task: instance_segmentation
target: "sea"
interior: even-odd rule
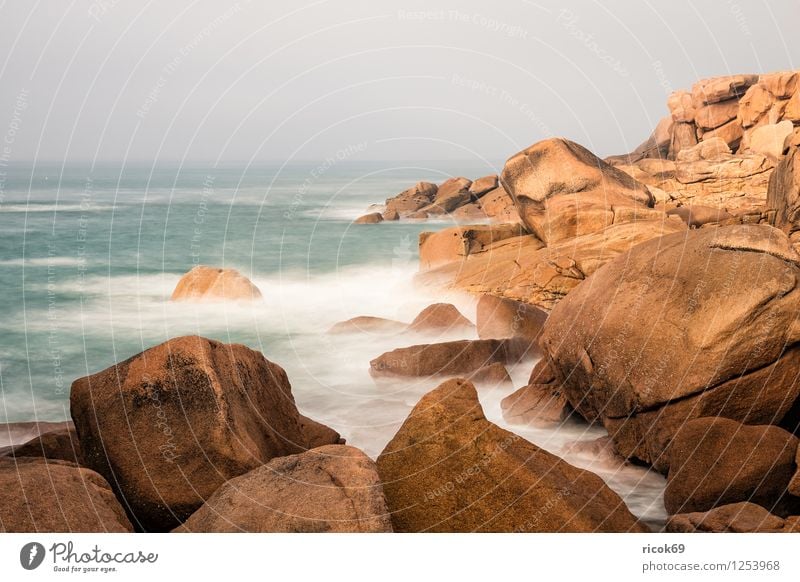
[[[438,182],[459,174],[473,179],[499,171],[500,166],[477,161],[403,162],[355,162],[337,157],[305,163],[217,164],[24,164],[1,168],[0,185],[0,422],[68,420],[70,383],[174,337],[193,334],[248,345],[286,369],[301,412],[338,430],[350,443],[376,458],[418,400],[438,383],[429,379],[376,383],[369,374],[369,361],[386,351],[411,344],[477,337],[468,333],[455,336],[326,334],[334,323],[364,314],[410,322],[423,307],[435,302],[451,302],[474,322],[475,299],[460,293],[416,286],[419,233],[449,227],[453,222],[389,222],[377,225],[354,225],[352,220],[420,180]],[[481,390],[480,399],[488,419],[579,466],[597,473],[622,496],[633,513],[657,527],[667,519],[663,505],[664,477],[645,468],[619,462],[593,443],[606,432],[572,420],[550,429],[507,425],[500,414],[500,401],[511,389]],[[181,275],[199,264],[236,269],[253,280],[263,294],[262,302],[178,303],[168,300]],[[516,389],[526,384],[534,362],[526,361],[510,370]],[[0,433],[0,447],[11,444],[9,434]]]

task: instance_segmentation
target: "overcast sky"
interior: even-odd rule
[[[268,0],[230,4],[199,2],[13,0],[0,6],[0,129],[6,139],[0,151],[7,161],[64,160],[195,161],[320,160],[345,150],[352,159],[501,159],[534,142],[553,135],[570,137],[602,155],[629,151],[644,140],[666,110],[665,99],[672,90],[690,87],[697,78],[743,72],[763,72],[796,68],[800,61],[799,0],[591,1],[550,0],[442,1]]]

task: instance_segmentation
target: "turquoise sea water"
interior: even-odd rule
[[[408,321],[432,301],[451,301],[474,321],[474,301],[468,297],[414,287],[413,276],[417,269],[417,237],[422,231],[445,227],[447,223],[389,223],[355,226],[351,221],[377,203],[422,179],[439,182],[455,174],[477,179],[498,169],[468,162],[391,165],[331,161],[302,165],[156,167],[104,165],[46,165],[6,168],[0,176],[0,395],[0,422],[68,419],[69,386],[75,378],[96,372],[177,335],[193,334],[250,345],[286,369],[301,411],[339,430],[350,442],[376,457],[422,394],[436,386],[429,379],[377,385],[368,374],[369,361],[385,351],[409,344],[460,338],[420,336],[384,337],[371,335],[333,336],[323,333],[335,322],[359,315],[373,315]],[[662,478],[640,468],[619,466],[570,447],[603,436],[602,430],[571,423],[558,430],[508,428],[579,465],[595,470],[623,495],[635,513],[656,521],[663,519]],[[172,304],[167,300],[181,275],[197,264],[236,268],[256,282],[264,297],[263,303]],[[502,425],[498,402],[506,393],[481,394],[487,416]],[[511,370],[517,387],[523,385],[532,367],[530,362]]]

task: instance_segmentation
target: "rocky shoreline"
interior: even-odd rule
[[[551,428],[567,421],[603,427],[608,433],[592,453],[648,467],[665,476],[666,531],[800,532],[800,287],[800,73],[780,73],[709,78],[668,99],[669,115],[635,152],[602,160],[580,145],[562,138],[544,140],[510,157],[499,177],[453,178],[439,185],[422,182],[387,200],[382,211],[356,219],[359,228],[385,228],[387,222],[449,217],[460,225],[420,235],[420,286],[467,291],[478,299],[475,324],[451,304],[432,304],[409,323],[356,314],[321,334],[382,334],[397,339],[397,348],[372,358],[370,372],[376,382],[422,378],[437,387],[422,397],[376,460],[344,442],[347,437],[299,412],[284,368],[248,347],[192,336],[175,338],[73,383],[69,402],[73,424],[6,426],[0,432],[31,439],[0,452],[0,529],[5,531],[308,532],[650,532],[603,480],[488,420],[477,396],[485,389],[503,390],[503,418],[511,425]],[[171,298],[176,301],[262,301],[262,291],[234,270],[196,267],[181,280]],[[476,331],[478,338],[409,345],[412,332],[451,333],[458,330]],[[515,389],[507,368],[522,365],[532,369],[527,385]]]

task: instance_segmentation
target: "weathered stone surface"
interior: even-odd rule
[[[615,210],[618,206],[630,208],[631,212],[624,215],[625,222],[636,219],[636,211],[640,209],[642,220],[654,203],[653,197],[645,186],[628,175],[598,158],[588,150],[579,145],[564,139],[550,139],[538,143],[509,158],[502,173],[503,183],[513,198],[525,226],[548,245],[570,238],[599,231],[618,221]]]
[[[358,316],[342,322],[338,322],[331,327],[327,332],[332,334],[351,333],[363,333],[386,334],[400,333],[408,327],[408,324],[401,322],[378,317],[368,316]]]
[[[761,505],[773,512],[783,499],[795,469],[794,462],[799,440],[778,426],[747,426],[726,418],[708,417],[690,420],[676,431],[668,451],[669,471],[664,500],[667,511],[671,514],[706,511],[718,506],[745,501]]]
[[[376,461],[396,532],[557,532],[601,532],[647,531],[628,510],[620,498],[598,476],[576,468],[518,436],[500,428],[485,419],[474,386],[465,380],[455,379],[444,383],[421,399]]]
[[[354,224],[377,224],[383,222],[384,218],[380,212],[376,212],[374,213],[366,214],[354,220]]]
[[[275,532],[292,533],[296,532],[311,533],[328,532],[351,533],[392,532],[391,522],[375,464],[361,451],[350,446],[328,445],[299,454],[273,459],[266,464],[227,482],[176,531],[183,532],[240,532],[263,533]]]
[[[491,294],[531,304],[548,310],[589,275],[621,253],[640,243],[665,234],[684,231],[687,227],[678,217],[659,220],[643,221],[614,224],[602,232],[571,239],[543,248],[538,238],[530,236],[512,238],[490,246],[487,251],[464,262],[447,264],[417,276],[418,281],[423,284],[459,288],[475,294]]]
[[[723,532],[752,533],[778,530],[782,529],[785,523],[784,519],[774,515],[759,505],[747,502],[740,502],[715,508],[706,512],[683,513],[671,516],[667,522],[666,531],[678,533],[709,532],[719,533]]]
[[[304,433],[286,372],[259,353],[241,345],[225,344],[195,336],[173,339],[91,376],[78,379],[73,383],[70,399],[72,417],[79,436],[86,465],[104,476],[115,490],[138,529],[163,531],[174,528],[192,513],[226,480],[247,472],[275,457],[299,452],[307,448],[308,437]]]
[[[15,533],[131,532],[133,529],[123,510],[105,479],[94,471],[63,461],[21,457],[17,458],[0,458],[0,532]]]
[[[493,225],[457,226],[433,232],[424,232],[419,234],[420,268],[425,271],[448,263],[460,261],[469,256],[483,253],[494,243],[525,234],[524,228],[518,224],[501,224]]]
[[[800,328],[795,319],[800,306],[800,259],[783,233],[766,225],[737,225],[691,231],[650,240],[611,261],[571,292],[555,306],[544,327],[541,344],[559,377],[570,404],[587,420],[602,420],[622,454],[664,468],[663,454],[674,434],[686,421],[703,416],[722,416],[750,424],[780,424],[800,393],[795,371],[800,363]]]
[[[171,301],[185,301],[256,300],[262,297],[260,290],[248,279],[234,269],[223,269],[200,265],[193,268],[180,279],[171,297]]]

